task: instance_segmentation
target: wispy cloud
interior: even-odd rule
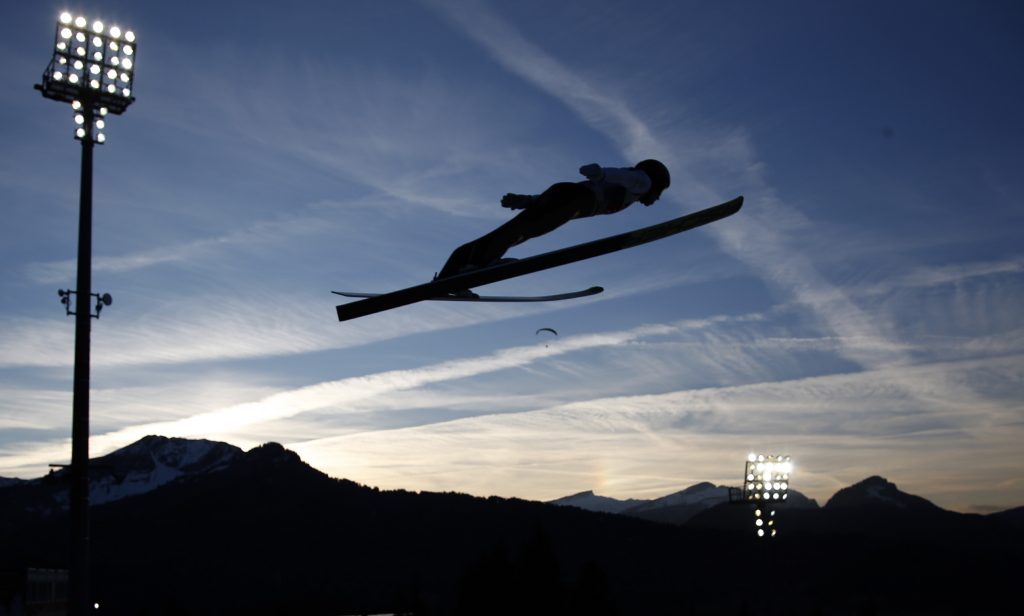
[[[250,446],[266,440],[283,441],[315,466],[332,474],[380,486],[448,490],[549,498],[592,487],[617,496],[658,496],[702,479],[730,483],[736,471],[722,452],[733,451],[738,461],[749,448],[779,447],[801,457],[801,489],[819,498],[868,474],[882,473],[894,479],[913,475],[904,457],[908,449],[964,477],[1017,446],[1004,437],[1021,413],[1016,384],[1024,378],[1024,351],[1007,356],[793,378],[786,378],[785,359],[833,352],[853,344],[842,340],[755,336],[766,314],[690,320],[590,335],[566,336],[545,346],[538,343],[426,366],[380,372],[279,391],[234,389],[233,395],[206,400],[201,386],[189,400],[174,388],[98,391],[103,425],[122,425],[92,437],[94,451],[104,453],[152,433],[174,436],[218,438]],[[58,443],[42,441],[6,447],[1,474],[36,469],[67,454]],[[656,395],[622,395],[615,392],[648,390],[650,384],[630,382],[648,377],[676,388]],[[148,402],[159,421],[138,424],[130,406]],[[976,445],[940,456],[937,451],[965,435]],[[595,370],[611,370],[619,378],[604,385],[594,382]],[[499,389],[480,380],[489,374],[504,383]],[[547,378],[561,382],[557,390],[539,386]],[[40,405],[66,405],[66,400],[40,401]],[[212,381],[206,392],[224,392]],[[527,394],[522,379],[536,386]],[[153,404],[167,394],[168,405]],[[985,381],[984,394],[974,387]]]
[[[439,382],[456,380],[525,365],[542,357],[621,344],[637,338],[672,330],[667,326],[645,326],[631,331],[575,337],[550,347],[534,345],[503,350],[488,356],[446,362],[422,368],[392,371],[332,381],[272,394],[256,401],[238,404],[169,421],[134,425],[93,437],[94,446],[99,450],[110,450],[134,441],[148,434],[161,434],[171,436],[210,436],[238,430],[242,428],[291,417],[314,410],[330,408],[343,412],[346,406],[394,392],[408,390]]]
[[[688,172],[689,168],[711,169],[711,177],[734,177],[734,185],[743,187],[748,197],[747,207],[739,216],[710,228],[724,251],[741,261],[776,289],[782,290],[798,303],[811,311],[818,323],[834,334],[838,352],[876,378],[884,374],[887,383],[896,388],[890,397],[912,399],[914,408],[924,408],[943,397],[932,395],[926,373],[905,369],[913,363],[910,343],[892,335],[899,330],[887,318],[894,315],[865,310],[846,289],[830,281],[816,265],[815,255],[807,252],[807,243],[800,241],[815,225],[778,198],[763,178],[763,166],[748,135],[741,129],[720,132],[721,146],[707,155],[692,146],[694,141],[707,145],[704,135],[678,130],[668,136],[654,132],[626,101],[611,94],[613,88],[598,89],[579,72],[570,69],[528,39],[483,2],[462,3],[457,9],[440,2],[429,2],[433,8],[494,57],[502,66],[565,104],[583,120],[620,145],[626,157],[660,156],[685,178],[687,193],[712,198],[718,193],[711,185]],[[910,282],[927,285],[965,276],[1017,271],[1020,265],[1013,262],[968,271],[952,269],[932,271]],[[848,411],[866,419],[871,413],[858,405]],[[869,388],[870,379],[857,379],[858,388]],[[688,158],[679,158],[678,152],[687,153]],[[829,262],[838,256],[830,252]],[[884,430],[871,436],[884,436]]]
[[[425,23],[401,23],[440,45],[393,57],[339,53],[334,42],[293,53],[286,38],[260,49],[260,69],[236,78],[248,52],[232,42],[211,48],[165,45],[167,53],[147,57],[147,74],[177,75],[177,79],[147,81],[147,99],[117,123],[142,122],[146,152],[160,164],[124,179],[98,226],[95,269],[118,303],[94,325],[94,450],[105,452],[150,432],[222,438],[239,445],[282,440],[327,472],[382,486],[549,498],[589,487],[618,496],[657,496],[699,480],[731,483],[737,461],[751,448],[773,445],[801,456],[800,487],[820,497],[868,474],[883,473],[914,492],[903,476],[966,494],[973,472],[1014,482],[1024,333],[1019,321],[1022,262],[1019,255],[924,268],[877,258],[879,253],[920,254],[949,242],[948,236],[895,237],[869,225],[836,227],[826,208],[805,214],[775,191],[752,133],[739,126],[712,126],[687,113],[686,90],[655,82],[637,87],[652,66],[569,61],[541,34],[562,24],[505,21],[526,12],[489,2],[429,0],[408,10]],[[660,207],[628,214],[660,217],[743,193],[748,199],[742,214],[697,232],[691,247],[711,236],[722,250],[675,260],[607,259],[600,265],[605,294],[569,305],[479,306],[419,304],[342,326],[334,321],[331,285],[380,292],[426,279],[431,266],[487,219],[508,216],[495,202],[500,192],[567,178],[581,147],[607,148],[626,161],[655,156],[668,162],[676,180]],[[71,374],[73,327],[47,290],[50,313],[21,303],[0,319],[3,474],[38,475],[45,463],[66,461],[69,446],[55,426],[65,426],[70,396],[53,390]],[[619,307],[680,295],[670,289],[713,281],[685,314],[753,311],[621,330]],[[21,299],[24,280],[41,285],[72,280],[73,261],[46,261],[48,254],[69,255],[25,242],[33,263],[14,262],[9,289]],[[564,335],[546,350],[503,335],[531,315],[553,317],[560,311],[593,335]],[[572,267],[515,280],[515,291],[577,285]],[[568,235],[626,224],[616,218],[574,222]],[[653,322],[672,312],[652,301],[636,313]],[[601,20],[592,14],[567,32],[576,37]],[[50,187],[5,174],[10,187]],[[641,54],[625,45],[614,54],[627,63]],[[528,250],[563,241],[561,233],[531,243]],[[34,197],[23,197],[25,211],[42,212]],[[550,19],[574,18],[573,9],[558,9]],[[653,47],[679,51],[670,36]],[[708,309],[707,297],[721,297],[725,307]],[[45,218],[25,223],[52,230]],[[124,145],[103,153],[111,163]],[[467,41],[483,53],[464,54]]]
[[[907,272],[890,276],[884,280],[866,286],[860,292],[865,293],[882,294],[908,287],[931,287],[948,284],[960,283],[977,278],[985,278],[1003,275],[1016,275],[1024,273],[1024,257],[1016,256],[997,261],[983,261],[961,262],[952,265],[936,266],[919,266]]]
[[[457,6],[431,0],[426,3],[448,19],[464,34],[490,53],[498,63],[564,103],[576,112],[586,122],[613,139],[632,157],[656,157],[666,159],[670,158],[670,151],[654,137],[649,127],[630,108],[626,101],[609,94],[560,62],[528,39],[518,30],[500,17],[489,7],[478,1],[464,2]]]
[[[98,256],[92,259],[93,272],[123,273],[170,263],[184,263],[223,257],[225,251],[242,247],[252,249],[290,241],[301,241],[304,236],[321,234],[332,225],[320,217],[305,214],[298,216],[259,221],[220,236],[192,240],[187,242],[118,256]],[[44,284],[62,282],[73,279],[77,263],[74,259],[55,262],[37,262],[26,265],[27,276],[34,282]]]
[[[1021,377],[1024,369],[1018,358],[912,367],[913,379],[886,371],[860,372],[774,382],[679,391],[657,395],[599,398],[513,414],[495,414],[398,429],[366,430],[288,445],[313,464],[333,474],[387,487],[407,486],[410,476],[427,489],[462,490],[483,494],[522,495],[545,499],[592,487],[620,497],[662,495],[703,479],[734,484],[745,452],[767,446],[781,448],[800,457],[800,490],[822,499],[838,488],[879,472],[897,480],[919,475],[913,465],[932,462],[945,469],[956,468],[956,476],[966,476],[992,461],[1012,455],[1010,441],[1002,437],[1003,428],[1015,421],[1002,405],[977,396],[965,383],[982,375],[1011,382]],[[967,432],[976,446],[961,452],[944,448]],[[913,398],[941,400],[937,408],[922,409]],[[919,388],[908,396],[903,383],[917,382]],[[905,454],[908,448],[920,456],[909,463]],[[978,455],[991,446],[995,455]],[[864,448],[874,454],[865,460]]]
[[[480,203],[494,203],[499,195],[480,192],[487,179],[510,169],[492,145],[508,140],[503,135],[515,133],[516,115],[498,118],[488,116],[502,93],[483,84],[468,91],[453,75],[424,62],[420,71],[397,73],[390,68],[364,63],[326,62],[307,56],[298,60],[291,54],[268,53],[264,58],[259,80],[236,81],[231,89],[222,88],[223,75],[233,73],[241,62],[234,52],[223,50],[199,64],[205,68],[183,77],[191,83],[184,88],[205,111],[198,118],[171,97],[153,107],[154,120],[204,137],[211,134],[244,144],[258,152],[272,147],[279,163],[288,161],[327,173],[362,193],[370,191],[393,198],[392,208],[401,203],[404,209],[425,207],[457,215],[502,215],[500,208],[481,208]],[[266,95],[267,91],[277,92],[282,82],[304,92],[303,97]],[[286,166],[280,173],[291,173]]]
[[[511,319],[528,314],[553,313],[569,308],[566,304],[488,306],[487,311],[479,308],[424,304],[388,313],[387,318],[368,317],[366,327],[345,327],[334,324],[333,305],[348,300],[325,293],[314,295],[306,292],[269,294],[256,282],[219,279],[190,289],[188,293],[161,293],[142,305],[145,311],[137,315],[112,314],[94,326],[101,334],[94,337],[93,364],[98,367],[185,364],[247,358],[282,356],[354,347],[400,337]],[[56,367],[73,365],[73,326],[56,327],[52,318],[22,318],[6,318],[0,328],[0,366]],[[717,269],[698,265],[688,268],[675,268],[667,272],[652,271],[638,274],[595,297],[575,302],[574,306],[605,302],[684,284],[696,284],[707,280]],[[235,245],[255,252],[266,251],[268,244],[280,241],[276,236],[260,239],[264,226],[261,222],[258,233],[241,233],[242,238],[201,241],[202,249],[197,251],[167,249],[188,272],[205,267],[208,262],[224,262]],[[144,256],[128,254],[119,259],[124,265],[144,261]],[[396,271],[411,265],[395,254]],[[294,225],[301,230],[308,228],[305,219]],[[108,319],[116,319],[116,327],[107,327]],[[204,306],[217,306],[216,310],[198,310]],[[146,292],[142,288],[133,290],[136,296]],[[384,289],[380,282],[374,282],[374,288]]]
[[[867,367],[905,361],[899,343],[886,341],[884,333],[840,288],[827,282],[784,231],[787,225],[807,226],[800,216],[774,198],[764,199],[771,194],[758,175],[759,166],[753,155],[754,150],[741,131],[735,131],[728,142],[731,146],[722,162],[743,173],[743,183],[758,189],[760,203],[752,204],[739,216],[712,228],[720,239],[723,249],[740,259],[774,285],[783,288],[809,307],[844,340],[873,340],[870,353],[861,346],[846,349],[846,355]],[[679,160],[671,153],[680,150],[661,141],[625,101],[607,94],[539,48],[480,1],[461,4],[457,9],[444,3],[434,2],[430,5],[444,15],[465,34],[489,52],[505,67],[563,102],[593,126],[618,143],[630,158],[660,157],[671,163],[673,169],[684,169],[693,161]],[[709,187],[698,192],[715,194]]]

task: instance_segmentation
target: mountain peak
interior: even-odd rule
[[[709,490],[720,490],[721,488],[717,488],[712,482],[702,481],[704,482],[699,482],[679,492],[679,494],[697,494],[706,492]]]
[[[912,511],[939,510],[937,506],[923,498],[900,491],[895,484],[880,476],[875,475],[840,490],[826,503],[825,507],[834,509],[841,508],[852,508],[891,509]]]
[[[882,486],[895,488],[895,484],[889,481],[885,478],[877,475],[872,475],[858,483],[862,485],[875,486]]]
[[[287,449],[280,444],[275,442],[267,442],[252,449],[245,454],[247,458],[256,461],[275,465],[279,465],[297,463],[302,463],[301,458],[294,452]]]
[[[645,501],[633,499],[621,500],[609,497],[597,495],[591,490],[587,490],[575,494],[557,499],[549,502],[552,504],[562,506],[572,506],[591,511],[609,513],[619,513],[634,506]]]
[[[184,471],[196,465],[207,466],[212,459],[231,459],[242,453],[240,449],[225,443],[199,439],[190,439],[149,435],[119,450],[100,458],[96,462],[97,468],[125,466],[142,466],[150,469],[160,465]]]
[[[225,443],[201,439],[191,439],[150,435],[123,448],[95,460],[91,464],[94,471],[90,477],[90,500],[96,505],[151,491],[183,476],[208,473],[220,470],[242,455],[241,449]]]
[[[641,502],[636,506],[629,510],[629,515],[639,515],[645,512],[668,509],[687,510],[683,517],[687,517],[697,512],[728,501],[728,488],[724,486],[716,486],[709,482],[704,481],[690,486],[680,491],[655,499]]]

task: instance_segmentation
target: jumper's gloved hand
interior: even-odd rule
[[[508,193],[502,197],[501,202],[502,207],[513,209],[524,209],[534,201],[535,197],[532,195],[525,195],[512,193]]]
[[[594,181],[601,181],[604,177],[604,171],[601,166],[595,163],[591,163],[580,167],[579,172],[588,179]]]

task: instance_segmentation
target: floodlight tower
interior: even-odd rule
[[[748,455],[745,467],[742,495],[743,500],[754,504],[754,517],[755,531],[758,537],[766,538],[776,536],[777,528],[775,521],[775,506],[787,500],[790,477],[793,467],[791,457],[787,455],[770,455],[752,453]]]
[[[92,156],[94,143],[105,143],[104,129],[107,114],[121,114],[135,100],[133,95],[136,40],[133,32],[65,12],[57,20],[52,59],[44,71],[41,83],[34,86],[44,97],[71,104],[75,114],[75,137],[82,145],[77,276],[77,289],[59,291],[68,313],[76,316],[70,501],[71,533],[71,553],[69,607],[71,614],[87,614],[90,602],[89,525],[88,513],[89,499],[88,465],[89,459],[89,378],[91,318],[98,318],[101,307],[110,304],[110,296],[94,294],[91,288],[92,200]],[[76,294],[76,311],[70,311],[70,297]],[[92,297],[98,298],[95,315],[90,305]]]

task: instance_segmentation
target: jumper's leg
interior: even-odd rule
[[[574,218],[588,215],[593,208],[594,197],[592,192],[583,185],[572,183],[560,183],[552,186],[516,216],[493,231],[456,249],[436,277],[442,278],[458,274],[467,267],[483,267],[501,258],[508,249],[529,239],[546,234]]]

